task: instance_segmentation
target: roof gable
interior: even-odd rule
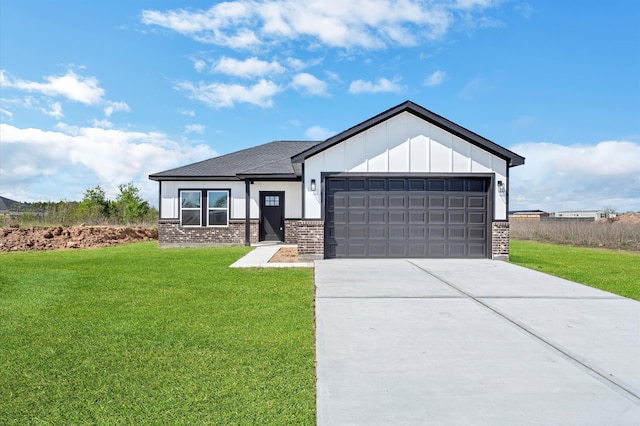
[[[290,158],[318,144],[320,142],[294,141],[275,141],[202,161],[150,175],[149,178],[153,180],[200,180],[204,179],[227,180],[237,180],[240,176],[283,177],[296,177]]]
[[[410,101],[406,101],[365,121],[342,132],[316,145],[297,155],[292,158],[293,163],[298,164],[303,163],[306,159],[315,155],[358,134],[367,130],[395,116],[404,112],[410,113],[455,135],[468,142],[497,156],[506,160],[509,167],[512,167],[524,164],[525,158],[491,141],[452,122]]]

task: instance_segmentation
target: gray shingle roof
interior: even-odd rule
[[[238,176],[267,176],[272,175],[280,177],[296,177],[290,158],[320,143],[311,141],[276,141],[216,157],[199,162],[149,175],[150,179],[159,181],[178,179],[191,180],[212,179],[216,180],[227,179],[238,179]]]

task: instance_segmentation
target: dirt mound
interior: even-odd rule
[[[617,216],[616,221],[622,223],[636,223],[640,224],[640,213],[633,213],[633,212]]]
[[[59,249],[77,249],[97,247],[101,247],[130,242],[157,239],[157,230],[145,228],[92,226],[81,225],[70,227],[6,228],[0,228],[0,251],[54,250]]]

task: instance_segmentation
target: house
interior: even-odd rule
[[[284,141],[273,142],[177,168],[153,174],[149,178],[159,182],[159,243],[162,247],[225,244],[251,244],[263,241],[279,241],[298,244],[300,256],[306,258],[484,258],[504,259],[508,256],[508,180],[510,168],[524,164],[524,158],[410,101],[406,101],[326,140],[318,142]]]
[[[4,197],[0,196],[0,214],[20,215],[23,211],[28,209],[32,206],[26,203],[23,203]]]
[[[547,219],[551,216],[549,213],[539,210],[524,210],[520,211],[515,211],[509,212],[509,221],[542,221]]]
[[[593,210],[591,211],[568,211],[556,212],[554,216],[555,219],[569,220],[586,221],[595,221],[604,219],[608,219],[610,216],[607,211],[601,210]],[[615,217],[615,214],[610,217]]]

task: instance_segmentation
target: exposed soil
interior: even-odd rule
[[[271,263],[298,263],[298,251],[297,247],[281,247],[276,253],[269,261]]]
[[[157,239],[157,229],[126,227],[89,226],[81,225],[70,227],[48,227],[26,228],[0,228],[0,251],[54,250],[59,249],[81,249],[97,247],[102,247],[131,242]]]
[[[640,213],[636,212],[636,213],[631,212],[633,213],[628,213],[621,215],[616,218],[616,221],[622,223],[635,223],[640,224]]]

